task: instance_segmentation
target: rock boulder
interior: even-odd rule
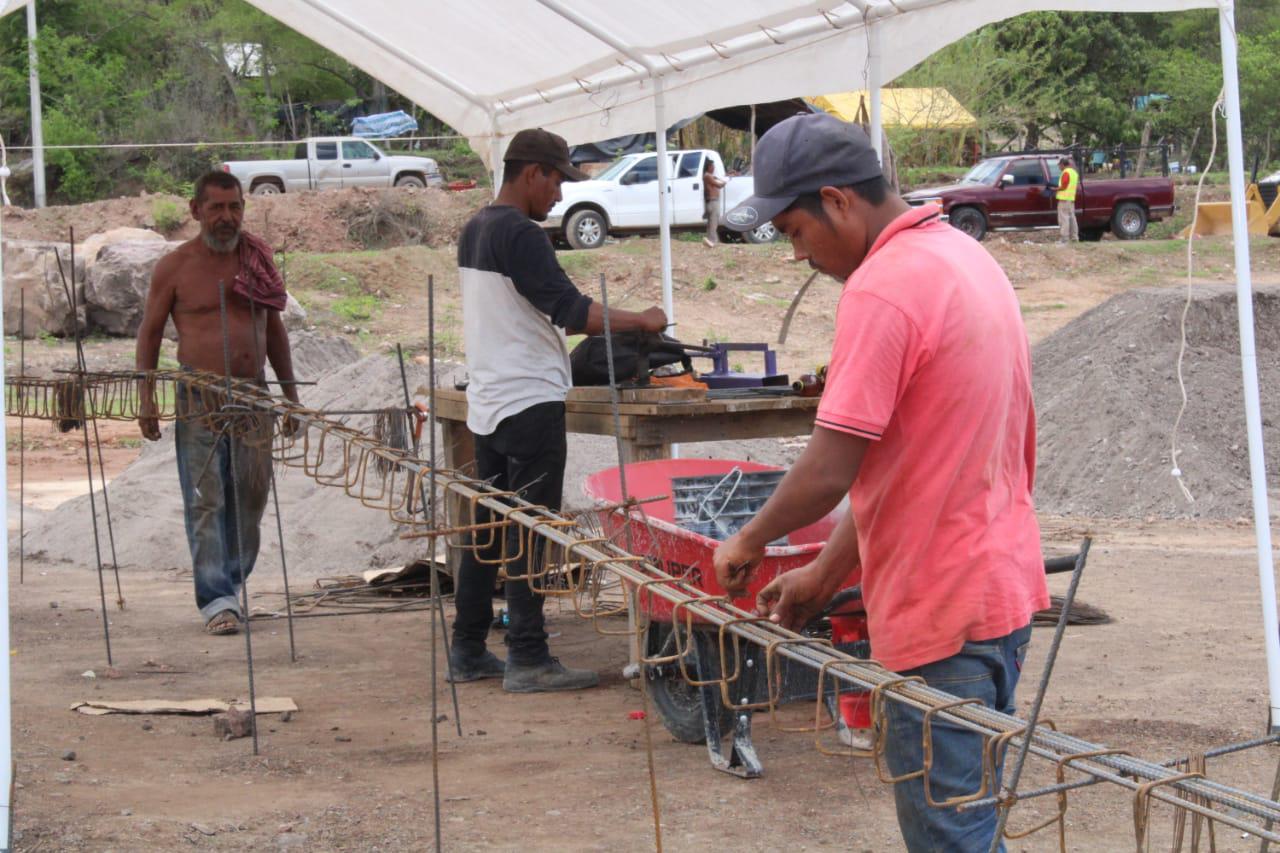
[[[80,326],[85,327],[84,256],[76,254],[74,275],[71,268],[71,250],[69,244],[41,241],[5,240],[2,247],[5,284],[4,291],[4,334],[18,334],[21,330],[29,340],[43,333],[58,336],[71,336],[75,330],[71,305],[67,298],[62,276],[64,272],[75,281],[75,298],[79,305]],[[20,307],[25,308],[25,317],[20,316]]]

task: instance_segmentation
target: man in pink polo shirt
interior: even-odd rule
[[[744,231],[769,220],[791,239],[797,258],[845,282],[837,311],[835,337],[817,423],[806,449],[757,516],[716,551],[716,577],[727,590],[742,591],[768,542],[819,519],[848,495],[850,509],[815,562],[780,576],[760,594],[756,610],[789,627],[803,626],[841,588],[860,578],[874,657],[894,671],[923,677],[931,686],[1011,713],[1034,612],[1048,606],[1039,531],[1032,500],[1036,440],[1028,343],[1013,289],[995,260],[976,242],[941,221],[937,207],[912,208],[889,190],[866,134],[857,126],[818,114],[793,117],[775,126],[758,143],[754,168],[756,195],[725,215],[726,226]],[[993,809],[962,812],[928,806],[918,777],[894,786],[900,827],[910,851],[988,851],[997,819]],[[948,725],[934,725],[931,783],[934,800],[973,793],[981,784],[983,738]],[[891,701],[886,759],[895,777],[922,767],[922,714]]]

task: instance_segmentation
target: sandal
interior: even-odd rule
[[[207,633],[215,636],[235,634],[239,632],[239,617],[230,609],[221,611],[207,622],[205,628]]]

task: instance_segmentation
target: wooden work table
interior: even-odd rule
[[[619,424],[626,463],[669,458],[671,444],[806,435],[811,432],[820,398],[787,396],[717,399],[697,399],[697,393],[686,389],[648,389],[623,392],[624,400],[619,406]],[[466,426],[467,410],[466,391],[441,388],[436,390],[436,415],[442,426],[446,467],[456,469],[474,459],[474,442]],[[566,426],[569,433],[615,435],[612,408],[605,388],[573,388],[566,402]]]

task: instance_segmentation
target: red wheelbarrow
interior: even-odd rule
[[[633,552],[657,556],[663,570],[716,597],[726,592],[715,580],[712,558],[716,546],[758,511],[784,474],[783,469],[754,462],[716,459],[678,459],[636,463],[626,466],[627,491],[634,497],[667,496],[632,509],[629,516],[617,509],[598,513],[605,535],[616,536],[629,527]],[[683,668],[677,663],[648,665],[644,672],[661,721],[675,739],[692,744],[706,743],[714,767],[750,779],[763,771],[750,740],[751,712],[726,708],[718,685],[721,663],[716,629],[695,623]],[[846,508],[843,504],[821,520],[769,545],[748,589],[732,603],[750,611],[759,591],[778,575],[813,561]],[[816,636],[830,636],[839,648],[860,657],[869,657],[865,618],[858,592],[850,588],[836,597],[836,613],[826,612],[805,631]],[[647,626],[642,643],[646,659],[670,657],[677,652],[671,603],[656,596],[645,596],[638,604]],[[852,729],[870,726],[863,702],[847,690],[841,691],[839,711],[828,680],[828,706],[842,741],[860,741]],[[732,683],[732,690],[742,694],[738,704],[755,704],[765,663],[762,649],[743,649],[739,678]],[[786,666],[785,660],[780,668],[781,689],[776,692],[782,702],[816,698],[817,676],[810,668]],[[623,498],[618,467],[590,474],[583,487],[587,495],[598,502],[617,505]],[[723,751],[723,734],[734,734],[728,755]],[[686,673],[704,686],[690,685]]]

